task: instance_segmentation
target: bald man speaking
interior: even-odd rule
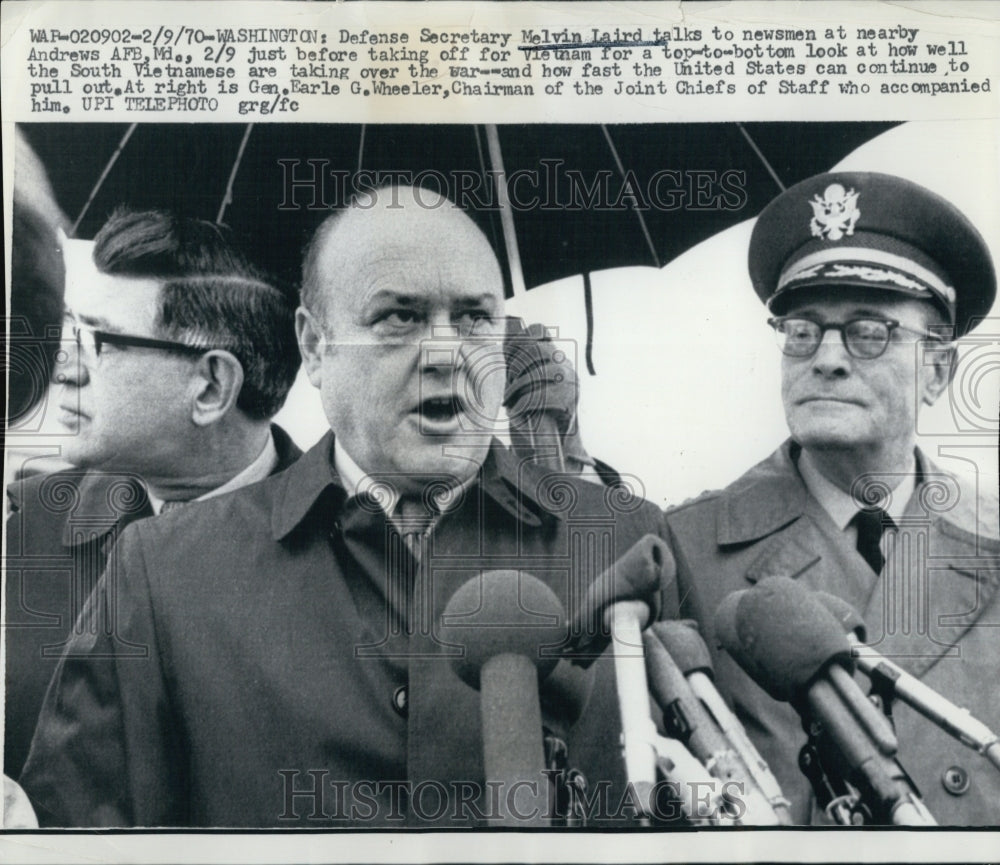
[[[389,827],[490,826],[507,791],[486,784],[479,693],[454,670],[455,647],[441,638],[442,612],[458,589],[490,570],[541,589],[568,610],[602,569],[647,534],[663,534],[662,516],[654,505],[566,475],[557,476],[515,457],[494,439],[504,391],[502,276],[491,246],[472,221],[448,200],[425,190],[391,186],[357,201],[322,224],[306,252],[297,331],[308,379],[318,390],[331,431],[291,468],[257,485],[128,528],[119,542],[117,582],[104,577],[92,602],[117,610],[114,634],[82,635],[56,671],[22,781],[44,826]],[[549,760],[581,770],[594,781],[620,780],[617,718],[609,705],[602,661],[561,676],[540,699]],[[519,612],[545,626],[553,624],[528,603]],[[116,655],[117,645],[148,650]],[[588,744],[574,748],[581,726]],[[543,790],[548,778],[525,778]],[[593,691],[595,712],[582,709]]]

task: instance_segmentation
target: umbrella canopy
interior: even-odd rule
[[[57,200],[84,238],[92,238],[116,205],[169,208],[231,225],[265,269],[290,283],[297,282],[302,246],[325,215],[344,204],[354,189],[394,180],[416,183],[458,199],[488,235],[507,268],[508,291],[545,284],[568,275],[630,265],[663,266],[689,247],[758,212],[783,187],[825,169],[894,123],[839,123],[506,125],[493,127],[467,125],[233,124],[21,124],[48,171]]]

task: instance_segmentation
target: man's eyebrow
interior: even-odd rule
[[[484,294],[473,296],[464,296],[456,299],[454,306],[458,308],[491,307],[498,307],[498,301],[495,295],[486,291]]]
[[[404,290],[384,289],[380,289],[365,298],[364,305],[367,306],[389,302],[390,303],[396,303],[407,306],[417,306],[427,301],[423,295],[408,293]]]
[[[66,306],[64,309],[64,317],[68,317],[94,328],[106,330],[110,332],[121,331],[119,327],[109,320],[101,316],[96,316],[84,314],[78,314]]]

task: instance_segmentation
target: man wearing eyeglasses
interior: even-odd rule
[[[121,530],[129,523],[189,501],[216,496],[260,480],[291,463],[300,453],[285,433],[269,421],[282,405],[300,364],[294,329],[294,303],[286,294],[260,276],[217,225],[161,212],[119,212],[113,215],[92,242],[65,240],[68,268],[63,336],[50,395],[66,433],[61,454],[74,468],[13,483],[8,490],[11,512],[7,528],[5,773],[17,778],[26,757],[45,689],[63,649],[74,635],[109,626],[78,614],[105,566],[114,572],[116,560],[108,557]]]
[[[119,544],[118,631],[78,637],[54,675],[22,781],[43,826],[470,827],[513,817],[520,826],[547,823],[550,777],[525,767],[513,784],[487,777],[486,747],[542,762],[541,730],[527,708],[487,740],[487,723],[502,709],[532,693],[541,677],[530,668],[527,682],[499,684],[492,710],[454,662],[472,654],[476,634],[524,661],[546,655],[541,646],[525,649],[540,626],[567,626],[566,617],[538,603],[539,585],[571,615],[600,571],[648,534],[664,531],[660,509],[620,486],[613,491],[517,458],[494,439],[507,378],[503,356],[503,278],[494,252],[484,233],[450,201],[428,190],[387,186],[329,217],[318,229],[305,256],[297,332],[306,370],[332,430],[290,468],[250,488],[126,528]],[[563,659],[540,688],[552,773],[567,773],[552,795],[571,800],[585,773],[617,803],[624,794],[611,668],[600,659],[586,670]],[[445,640],[442,626],[448,601],[471,582],[469,601],[450,616],[471,635],[469,645]],[[106,572],[93,599],[112,596],[114,573]],[[672,584],[662,587],[663,606],[677,609]],[[510,590],[499,607],[484,585]],[[187,539],[171,556],[175,526]],[[129,657],[133,645],[148,647],[148,658]],[[595,705],[612,709],[595,713],[585,709],[593,689]],[[647,585],[653,607],[661,587]]]
[[[995,271],[986,244],[971,223],[950,203],[912,182],[881,174],[843,173],[816,176],[785,191],[762,212],[752,234],[748,261],[754,288],[773,316],[770,321],[782,353],[781,394],[791,437],[778,451],[722,491],[709,493],[667,512],[678,563],[680,590],[689,614],[700,620],[710,647],[717,647],[712,619],[724,597],[770,576],[786,576],[846,600],[863,616],[872,646],[995,729],[1000,728],[1000,691],[992,686],[1000,653],[1000,547],[994,478],[979,477],[980,497],[962,494],[953,477],[936,466],[916,444],[920,411],[943,397],[956,370],[955,339],[964,335],[988,313],[996,293]],[[948,826],[1000,823],[1000,774],[981,758],[897,701],[893,711],[901,758],[937,821]],[[715,656],[717,677],[782,786],[798,823],[822,822],[797,760],[806,739],[800,718],[790,706],[773,700],[721,651]]]

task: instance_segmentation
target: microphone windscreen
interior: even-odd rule
[[[865,622],[855,608],[846,601],[835,595],[817,590],[814,595],[834,616],[841,624],[846,634],[855,633],[861,642],[865,642],[867,633]]]
[[[606,613],[614,604],[627,601],[642,601],[650,608],[650,618],[655,620],[659,615],[661,587],[671,584],[676,575],[676,564],[670,549],[663,540],[653,534],[647,534],[633,545],[625,554],[597,577],[587,590],[576,610],[571,611],[571,649],[598,653],[610,638],[610,629],[606,621]]]
[[[570,729],[578,720],[587,706],[594,688],[595,668],[591,666],[585,668],[562,657],[551,673],[545,679],[540,688],[540,699],[543,718],[543,723],[555,733],[565,738],[568,734]]]
[[[714,672],[708,648],[698,629],[697,623],[692,619],[655,622],[651,627],[657,637],[686,677],[695,672],[702,672],[714,679]]]
[[[544,679],[554,668],[558,659],[552,648],[565,643],[567,623],[563,605],[553,591],[539,579],[528,573],[514,570],[486,571],[463,584],[448,601],[442,616],[438,634],[443,642],[461,649],[461,653],[453,658],[453,666],[458,675],[470,686],[478,688],[481,668],[489,659],[502,654],[520,655],[528,658],[538,671],[539,680]]]
[[[850,647],[840,623],[813,595],[810,590],[788,577],[771,577],[759,582],[754,588],[735,593],[724,600],[716,614],[716,630],[722,644],[744,670],[776,700],[792,701],[802,693],[828,664],[835,661],[852,668]]]

